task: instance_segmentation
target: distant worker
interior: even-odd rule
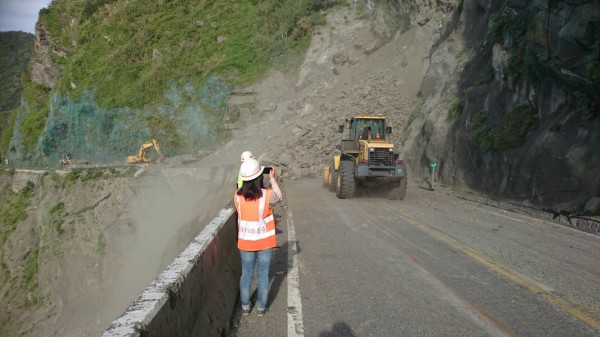
[[[241,162],[243,162],[249,159],[254,159],[254,155],[249,151],[244,151],[241,155]],[[241,188],[243,181],[241,175],[241,173],[238,174],[237,187],[238,189]]]
[[[372,138],[372,132],[371,127],[366,124],[365,124],[363,128],[363,130],[361,130],[359,137],[359,139],[364,140],[371,140]]]
[[[257,284],[257,301],[255,305],[258,316],[263,316],[267,308],[269,289],[269,271],[274,247],[277,245],[274,215],[272,205],[282,200],[282,193],[276,181],[275,168],[270,169],[269,176],[271,188],[265,188],[263,182],[264,167],[255,159],[248,159],[241,164],[240,173],[243,180],[242,187],[238,189],[234,195],[234,202],[238,215],[238,247],[240,251],[242,271],[240,279],[240,299],[242,307],[242,314],[247,316],[250,312],[251,304],[250,299],[252,282],[256,264]]]

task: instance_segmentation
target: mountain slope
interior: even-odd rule
[[[227,95],[237,87],[257,78],[278,58],[305,46],[314,26],[323,22],[323,15],[318,12],[333,5],[334,1],[221,1],[217,2],[163,1],[55,0],[48,9],[41,10],[36,30],[36,48],[32,58],[30,82],[25,84],[25,104],[19,113],[10,142],[1,150],[16,167],[54,167],[63,152],[68,152],[80,159],[98,163],[118,162],[148,139],[156,137],[167,154],[187,153],[210,147],[228,137],[224,124],[231,120],[227,108]]]

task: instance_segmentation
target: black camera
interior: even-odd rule
[[[261,173],[265,174],[269,174],[271,172],[272,168],[273,167],[264,167],[263,172]]]

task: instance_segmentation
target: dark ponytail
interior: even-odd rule
[[[261,175],[254,180],[248,181],[244,181],[240,189],[238,189],[237,194],[242,196],[248,201],[255,200],[259,199],[262,195],[262,190],[264,187],[263,180],[263,176]]]

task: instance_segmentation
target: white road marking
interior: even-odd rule
[[[292,213],[290,205],[288,205],[287,223],[288,227],[288,245],[287,286],[288,290],[287,305],[287,326],[288,330],[287,335],[289,337],[303,337],[304,335],[303,327],[302,308],[299,284],[299,277],[297,253],[297,245]]]

